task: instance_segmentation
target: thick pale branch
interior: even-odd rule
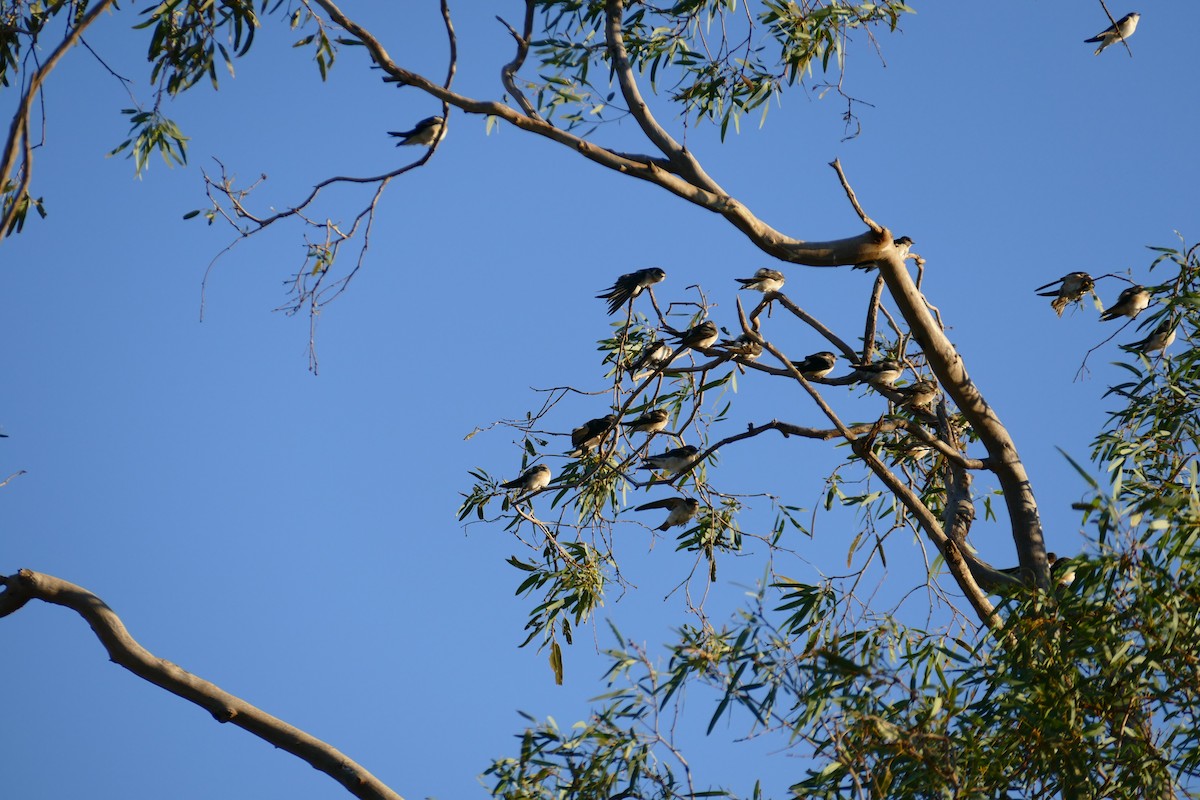
[[[84,618],[107,651],[112,661],[150,682],[205,709],[218,721],[231,723],[288,752],[330,776],[354,796],[368,800],[399,800],[403,799],[364,768],[330,745],[257,708],[144,649],[129,633],[118,616],[100,598],[83,588],[52,576],[22,569],[16,575],[0,579],[6,589],[0,596],[0,618],[13,613],[33,599],[69,608]]]

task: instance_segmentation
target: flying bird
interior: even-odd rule
[[[589,420],[572,431],[571,437],[574,450],[567,455],[577,457],[584,454],[600,444],[606,436],[617,424],[617,417],[611,413],[603,417]]]
[[[396,146],[413,145],[419,145],[428,146],[433,144],[443,137],[445,128],[445,120],[440,116],[431,116],[420,121],[409,131],[388,131],[389,135],[401,139]]]
[[[761,268],[756,271],[754,278],[736,278],[735,280],[742,284],[741,289],[758,291],[764,293],[779,291],[785,281],[785,277],[782,272],[768,268]]]
[[[518,500],[548,486],[551,478],[551,471],[549,467],[543,464],[538,464],[527,469],[517,478],[506,483],[500,484],[501,488],[517,490]]]
[[[1166,316],[1147,337],[1138,342],[1122,346],[1126,350],[1137,351],[1147,354],[1163,351],[1175,341],[1177,332],[1176,327],[1176,320]]]
[[[1100,315],[1101,321],[1109,321],[1124,316],[1132,319],[1148,307],[1150,300],[1150,294],[1142,285],[1134,285],[1121,292],[1116,303]]]
[[[888,359],[879,362],[864,364],[854,364],[856,381],[864,381],[877,388],[892,388],[895,381],[903,372],[903,367],[896,361]]]
[[[647,503],[636,507],[634,511],[641,511],[662,508],[669,509],[668,515],[663,523],[654,530],[665,531],[672,527],[686,525],[698,512],[700,505],[698,500],[693,498],[671,497]]]
[[[654,456],[648,456],[638,469],[661,470],[676,473],[681,471],[692,464],[699,450],[696,446],[690,445],[669,450]]]
[[[1107,47],[1117,42],[1129,38],[1134,32],[1140,19],[1140,13],[1133,12],[1126,15],[1098,35],[1084,40],[1087,43],[1100,43],[1098,48],[1094,51],[1094,55],[1098,55]]]
[[[1057,280],[1037,288],[1035,291],[1039,296],[1056,298],[1050,304],[1059,317],[1063,311],[1068,304],[1079,300],[1088,292],[1093,291],[1095,284],[1094,279],[1085,272],[1072,272]],[[1054,290],[1050,288],[1058,285]]]
[[[938,386],[936,382],[928,379],[921,379],[912,384],[897,388],[896,391],[903,396],[900,405],[911,408],[929,407],[938,395]]]
[[[913,240],[907,236],[902,236],[892,240],[902,260],[907,258],[910,249],[913,244]],[[866,270],[877,269],[877,264],[875,260],[871,260],[853,265],[853,269]]]
[[[807,356],[801,361],[793,362],[795,367],[805,379],[824,378],[833,370],[837,360],[837,355],[829,351],[821,351]]]
[[[660,408],[649,411],[631,421],[621,423],[632,433],[643,432],[651,435],[666,428],[669,418],[669,412],[665,409]]]
[[[650,267],[621,275],[608,290],[596,296],[599,299],[604,299],[608,301],[608,314],[613,314],[627,303],[638,296],[647,288],[664,280],[666,276],[665,271],[657,267]]]
[[[706,349],[712,346],[719,337],[719,330],[714,322],[708,320],[691,328],[682,335],[681,343],[685,346],[695,349]]]

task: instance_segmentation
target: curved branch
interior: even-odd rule
[[[83,588],[52,576],[22,568],[15,576],[0,577],[0,584],[6,588],[0,595],[0,618],[15,612],[33,599],[69,608],[83,617],[107,651],[112,661],[150,682],[205,709],[219,722],[228,722],[299,758],[334,779],[353,795],[364,800],[403,800],[400,796],[364,768],[330,745],[222,690],[218,687],[145,650],[129,633],[120,619],[100,598]]]

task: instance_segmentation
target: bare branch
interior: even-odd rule
[[[218,687],[145,650],[129,633],[120,619],[100,598],[83,588],[52,576],[22,568],[16,575],[0,579],[6,589],[0,596],[0,618],[16,611],[33,599],[69,608],[84,618],[107,651],[111,660],[139,677],[205,709],[219,722],[230,723],[299,758],[335,780],[354,796],[366,800],[403,800],[400,796],[368,771],[332,746],[222,690]]]
[[[840,163],[840,159],[836,159],[829,164],[836,172],[843,189],[852,206],[862,221],[873,231],[882,238],[886,233],[885,229],[868,216],[859,203],[856,196],[847,179]]]
[[[517,51],[512,61],[504,65],[501,71],[501,80],[509,94],[514,97],[527,115],[536,119],[542,119],[534,107],[516,85],[515,80],[515,75],[522,67],[527,56],[533,28],[535,5],[535,0],[526,0],[526,6],[522,32],[518,33],[513,27],[498,15],[496,19],[506,27],[517,43]]]

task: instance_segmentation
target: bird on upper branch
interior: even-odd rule
[[[736,278],[735,280],[742,284],[741,289],[753,290],[765,293],[779,291],[785,281],[785,275],[780,271],[768,268],[761,268],[756,271],[754,278]]]
[[[909,236],[902,236],[893,240],[893,244],[897,249],[901,259],[908,258],[909,251],[914,242]],[[853,269],[866,270],[877,269],[877,261],[871,260],[853,265]]]
[[[535,492],[548,486],[551,478],[551,471],[549,467],[543,464],[539,464],[526,469],[517,479],[501,484],[501,488],[517,490],[518,501]]]
[[[1123,316],[1133,319],[1149,306],[1150,294],[1142,285],[1134,285],[1121,292],[1116,303],[1100,315],[1101,321],[1109,321]]]
[[[599,445],[605,437],[617,424],[617,417],[611,413],[603,417],[589,420],[582,425],[574,429],[571,434],[573,449],[568,455],[572,457],[577,457],[582,455]]]
[[[622,423],[631,433],[642,432],[652,435],[666,428],[669,418],[669,412],[665,409],[660,408],[649,411],[631,421]]]
[[[660,470],[676,473],[681,471],[691,465],[700,449],[693,445],[688,445],[683,447],[672,449],[660,454],[647,457],[639,469]]]
[[[431,116],[420,121],[409,131],[388,131],[389,135],[401,139],[396,146],[415,145],[429,146],[435,143],[444,136],[445,122],[441,116]]]
[[[1037,288],[1035,291],[1039,296],[1056,298],[1050,304],[1059,317],[1063,311],[1068,304],[1079,300],[1088,292],[1094,290],[1095,280],[1085,272],[1072,272],[1057,280]],[[1057,285],[1059,288],[1043,291]]]
[[[667,275],[663,269],[656,267],[650,267],[621,275],[610,288],[595,297],[608,300],[608,314],[612,314],[653,285],[664,280]]]
[[[1132,12],[1118,20],[1115,25],[1111,25],[1098,35],[1084,40],[1087,43],[1100,43],[1099,47],[1094,51],[1094,55],[1098,55],[1109,46],[1117,42],[1129,38],[1134,32],[1140,19],[1140,13]]]
[[[829,351],[822,351],[806,356],[802,361],[794,361],[793,364],[803,377],[809,379],[826,377],[833,369],[837,360],[837,355]]]

